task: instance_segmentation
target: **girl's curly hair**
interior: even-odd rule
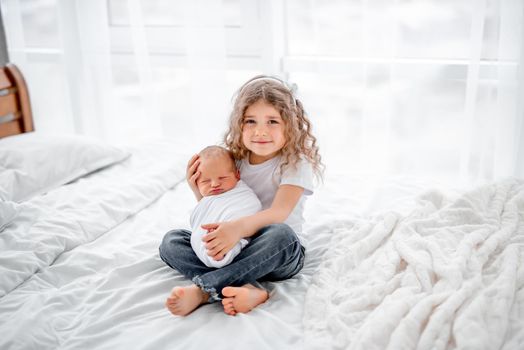
[[[263,75],[253,77],[238,90],[229,122],[229,127],[224,137],[224,142],[237,160],[245,158],[249,152],[242,142],[242,132],[244,115],[247,108],[261,99],[270,104],[279,112],[284,123],[284,134],[286,142],[280,152],[283,159],[280,171],[290,166],[296,168],[301,156],[311,163],[316,176],[321,180],[324,168],[318,149],[317,142],[311,131],[311,124],[305,113],[302,103],[294,97],[292,89],[283,81],[275,77]]]

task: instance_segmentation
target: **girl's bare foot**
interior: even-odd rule
[[[165,305],[171,313],[175,315],[184,316],[190,313],[202,304],[206,303],[209,297],[208,293],[204,293],[197,285],[192,285],[185,287],[175,287],[171,292],[165,303]]]
[[[265,302],[270,297],[266,290],[257,288],[250,284],[247,284],[241,287],[226,287],[221,290],[224,297],[222,301],[225,313],[233,316],[237,313],[246,313],[250,311],[260,304]]]
[[[224,308],[224,312],[229,315],[234,316],[235,316],[237,312],[235,310],[233,303],[233,298],[229,297],[231,298],[224,298],[222,301],[223,306]]]

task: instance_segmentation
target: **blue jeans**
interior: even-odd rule
[[[176,229],[166,233],[159,248],[160,257],[170,267],[177,270],[190,279],[205,292],[210,294],[209,302],[221,300],[222,296],[221,291],[225,286],[241,286],[248,283],[253,284],[259,281],[276,281],[290,278],[299,272],[302,268],[304,263],[305,249],[301,245],[295,232],[286,224],[273,224],[262,228],[252,237],[250,242],[230,264],[218,269],[209,267],[202,263],[193,251],[190,241],[191,232],[187,230]]]

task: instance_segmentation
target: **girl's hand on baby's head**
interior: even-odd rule
[[[200,163],[199,155],[195,154],[189,161],[187,165],[186,172],[186,179],[191,189],[195,194],[195,195],[199,194],[199,192],[198,187],[196,183],[200,174],[199,170],[198,172],[198,167]]]
[[[198,166],[200,163],[199,155],[197,154],[196,154],[192,156],[187,165],[186,170],[186,178],[189,181],[190,178],[193,177],[196,172],[197,172]]]

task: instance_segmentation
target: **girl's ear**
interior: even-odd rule
[[[237,169],[235,173],[235,176],[237,180],[240,180],[240,173],[238,169]]]

